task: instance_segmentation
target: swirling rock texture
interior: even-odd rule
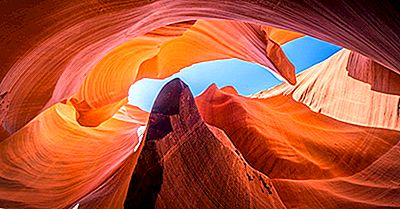
[[[45,0],[39,2],[28,0],[16,1],[0,1],[0,62],[0,207],[9,208],[133,208],[367,208],[400,207],[400,67],[399,7],[395,1],[370,1],[342,0],[334,1],[244,0],[222,1],[218,0],[98,1],[74,1]],[[131,84],[142,78],[165,78],[194,63],[227,58],[236,58],[262,65],[284,81],[281,85],[248,97],[239,96],[232,86],[220,89],[213,86],[194,100],[186,85],[178,80],[171,81],[159,95],[150,114],[128,104],[126,98]],[[304,35],[310,35],[346,48],[331,57],[296,76],[292,65],[281,49],[281,45]]]

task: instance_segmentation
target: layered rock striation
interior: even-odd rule
[[[339,0],[335,1],[294,1],[202,0],[112,1],[6,0],[0,2],[0,170],[0,207],[11,208],[217,208],[400,208],[400,143],[400,58],[400,26],[396,20],[400,19],[398,3],[388,0],[374,1]],[[150,114],[126,103],[130,84],[142,78],[165,78],[194,63],[233,58],[261,64],[286,83],[248,97],[239,96],[232,86],[220,89],[213,86],[194,100],[187,86],[178,80],[171,81],[160,94]],[[282,51],[281,45],[304,35],[313,36],[345,48],[328,59],[296,75],[292,64]]]

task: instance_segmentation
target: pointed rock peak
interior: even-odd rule
[[[210,89],[214,90],[218,89],[217,85],[214,83],[213,83],[207,88]]]
[[[233,94],[238,95],[238,93],[236,89],[232,86],[226,86],[222,88],[221,87],[221,91],[224,91],[222,92]]]
[[[186,125],[187,125],[200,118],[193,96],[188,86],[182,81],[178,78],[176,78],[167,83],[161,90],[156,99],[151,112],[148,124],[147,138],[151,140],[161,139],[166,135],[172,131],[172,128],[170,116],[177,115],[182,118]]]
[[[204,91],[199,95],[197,96],[200,97],[207,95],[212,95],[219,91],[220,91],[218,87],[217,87],[215,83],[212,84]]]
[[[179,113],[179,108],[181,97],[185,94],[191,94],[189,87],[181,80],[179,78],[175,78],[167,83],[161,90],[156,99],[152,109],[150,113],[160,113],[166,115],[174,115]]]
[[[124,204],[125,208],[251,208],[279,208],[284,207],[277,200],[275,192],[267,178],[248,165],[223,131],[208,125],[202,120],[197,110],[193,97],[188,88],[181,80],[175,79],[166,85],[159,94],[149,120],[143,147],[133,173]]]
[[[163,184],[164,169],[164,153],[169,150],[171,145],[177,142],[168,138],[170,133],[176,136],[184,136],[191,131],[196,123],[198,124],[201,118],[199,114],[189,87],[180,79],[176,78],[167,83],[162,89],[157,97],[153,106],[147,126],[148,126],[145,136],[144,145],[132,176],[126,199],[124,203],[125,208],[154,208]],[[175,137],[181,140],[181,137]]]

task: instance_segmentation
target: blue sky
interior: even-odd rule
[[[150,111],[153,103],[162,86],[171,79],[178,77],[188,85],[195,96],[201,94],[210,85],[214,83],[220,88],[226,86],[234,86],[240,95],[249,95],[275,86],[283,82],[276,78],[266,69],[256,64],[243,61],[236,59],[229,59],[227,60],[219,60],[200,63],[191,66],[184,69],[170,77],[162,80],[154,79],[143,79],[138,81],[132,85],[129,91],[129,103],[139,107],[144,110]],[[320,62],[331,56],[342,48],[311,37],[306,36],[284,44],[282,47],[289,60],[295,65],[296,74]]]

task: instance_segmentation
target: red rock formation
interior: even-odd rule
[[[255,208],[281,208],[285,207],[267,176],[251,168],[232,144],[227,136],[219,129],[206,125],[202,120],[198,112],[193,98],[188,87],[179,80],[175,79],[169,82],[161,91],[155,103],[151,113],[142,151],[133,175],[124,208]]]
[[[236,0],[232,1],[204,0],[193,2],[189,0],[130,1],[73,1],[45,0],[38,4],[28,0],[16,2],[8,0],[1,3],[0,21],[4,24],[0,32],[3,38],[0,43],[2,50],[0,57],[1,66],[0,75],[0,95],[6,93],[0,117],[3,129],[10,133],[15,132],[38,114],[56,103],[72,97],[78,91],[86,77],[106,55],[123,43],[157,28],[174,23],[202,18],[225,19],[275,26],[314,36],[359,52],[389,68],[393,71],[399,73],[399,62],[397,56],[400,52],[398,48],[400,27],[395,20],[400,18],[395,4],[388,0],[363,2],[342,0],[333,2],[307,1],[254,1]],[[89,94],[77,98],[78,119],[82,117],[80,123],[89,126],[95,126],[107,119],[118,109],[111,106],[120,105],[119,100],[126,96],[126,86],[130,85],[135,74],[127,76],[122,71],[117,75],[110,76],[110,69],[106,66],[103,74],[90,82]],[[106,81],[119,80],[121,86],[110,91]],[[98,119],[92,122],[85,118],[87,114],[97,115]],[[141,57],[154,56],[154,51],[149,48]],[[270,39],[282,44],[286,41],[278,41],[273,37],[279,33],[272,33]],[[248,50],[259,48],[256,40]],[[222,54],[229,55],[236,54],[232,49]],[[249,33],[239,37],[253,38]],[[266,53],[273,57],[277,57],[277,53]],[[224,37],[224,33],[218,33],[218,37]],[[97,99],[91,98],[91,94],[95,94]],[[117,60],[114,65],[120,65]],[[92,120],[94,116],[87,116]],[[235,42],[228,43],[234,46]]]
[[[400,26],[397,22],[400,13],[396,3],[390,0],[374,1],[341,0],[335,1],[274,1],[221,0],[95,1],[77,1],[45,0],[38,2],[28,0],[0,2],[0,124],[0,208],[73,208],[121,208],[125,206],[186,207],[207,208],[219,207],[232,208],[367,208],[400,207],[399,120]],[[197,99],[202,119],[198,115],[193,99],[184,85],[173,83],[161,94],[148,123],[147,134],[143,131],[149,114],[126,104],[128,87],[142,77],[164,78],[193,63],[226,58],[237,58],[263,65],[287,83],[249,98],[239,96],[233,88],[211,89]],[[327,60],[295,76],[293,67],[279,46],[303,35],[311,35],[346,48]],[[144,133],[146,142],[141,142]]]
[[[278,96],[266,99],[252,99],[240,96],[231,91],[227,92],[220,91],[214,86],[196,99],[203,119],[221,129],[205,125],[200,117],[187,86],[175,79],[164,87],[156,101],[149,120],[145,143],[133,175],[125,204],[125,208],[167,208],[173,205],[176,208],[301,208],[353,208],[400,207],[400,190],[397,184],[399,179],[400,165],[392,160],[400,157],[400,132],[352,125],[318,114],[287,96]]]
[[[78,114],[78,122],[86,126],[96,126],[111,116],[119,106],[118,102],[127,96],[128,89],[133,82],[144,77],[167,77],[183,68],[199,62],[218,59],[225,59],[233,57],[258,63],[269,68],[278,75],[280,75],[291,83],[295,83],[294,67],[287,59],[278,44],[268,38],[268,33],[273,35],[274,40],[281,41],[287,41],[300,36],[286,31],[279,30],[278,36],[273,32],[277,29],[269,28],[270,32],[266,33],[267,27],[262,27],[254,24],[226,21],[199,20],[189,28],[185,26],[174,26],[183,27],[185,32],[175,37],[175,33],[158,36],[159,32],[155,31],[143,37],[136,38],[115,49],[94,67],[85,80],[79,91],[73,98],[73,102]],[[171,31],[168,25],[166,29],[158,29]],[[283,36],[286,34],[293,34],[289,37]]]
[[[147,113],[129,106],[97,128],[82,127],[75,120],[75,112],[72,106],[65,104],[59,104],[54,106],[14,134],[0,143],[0,152],[2,156],[0,160],[0,206],[6,208],[69,208],[78,203],[83,207],[92,208],[96,205],[103,208],[122,207],[133,168],[139,155],[135,150],[138,143],[138,128],[147,122]],[[129,117],[125,113],[129,112]]]
[[[400,130],[400,96],[397,91],[400,87],[400,75],[394,74],[387,69],[356,53],[343,49],[323,62],[312,67],[297,76],[298,84],[293,86],[284,84],[252,96],[258,98],[266,98],[271,96],[283,94],[292,96],[295,100],[303,103],[310,107],[313,111],[318,112],[348,123],[356,124],[365,126],[385,128]]]
[[[96,126],[108,119],[123,105],[123,101],[127,96],[128,90],[132,83],[144,77],[156,77],[160,78],[169,76],[183,68],[195,63],[210,60],[231,58],[233,57],[258,63],[269,68],[277,74],[286,79],[291,83],[295,83],[294,66],[289,62],[276,42],[282,43],[302,35],[268,27],[263,27],[254,24],[229,21],[200,20],[195,23],[189,22],[171,25],[155,30],[144,36],[138,37],[128,41],[115,48],[95,64],[83,82],[74,75],[61,76],[56,85],[50,100],[44,98],[35,93],[48,85],[36,88],[29,88],[25,85],[16,88],[14,81],[24,79],[16,74],[14,78],[7,78],[2,84],[3,89],[13,86],[12,94],[7,94],[4,105],[9,104],[0,115],[3,119],[3,127],[10,133],[17,130],[27,122],[36,114],[53,104],[65,98],[65,94],[75,93],[71,101],[77,111],[77,120],[81,125],[90,126]],[[29,108],[25,108],[28,97],[20,101],[13,97],[22,97],[26,90],[35,102]],[[38,85],[46,80],[43,77],[36,81]]]
[[[307,106],[295,101],[289,96],[281,95],[264,99],[253,99],[220,91],[214,86],[196,99],[201,115],[207,123],[223,130],[252,166],[261,171],[272,178],[297,179],[312,179],[329,178],[352,175],[364,169],[394,146],[400,140],[400,132],[350,125],[311,111]]]

